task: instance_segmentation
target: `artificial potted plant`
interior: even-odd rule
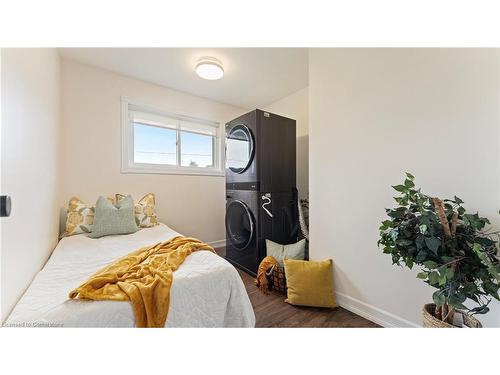
[[[498,232],[485,232],[485,226],[490,223],[488,219],[481,217],[477,214],[468,214],[462,205],[463,201],[457,197],[443,200],[427,196],[415,187],[413,174],[407,173],[403,184],[392,187],[400,194],[394,198],[398,205],[392,209],[385,209],[389,219],[382,222],[378,244],[383,248],[383,252],[391,255],[393,264],[404,265],[411,269],[416,264],[423,269],[416,277],[437,289],[433,294],[433,302],[423,307],[423,319],[424,327],[454,327],[458,326],[481,327],[481,323],[473,315],[484,314],[489,311],[488,305],[492,298],[499,300],[500,276],[500,259],[497,248]],[[477,307],[469,308],[463,304],[469,299],[476,303]]]

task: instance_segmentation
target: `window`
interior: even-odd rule
[[[132,103],[127,100],[122,100],[122,173],[160,173],[218,175],[223,176],[221,157],[222,145],[220,123],[171,113],[145,106]]]

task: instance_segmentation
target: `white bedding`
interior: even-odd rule
[[[45,266],[37,275],[7,320],[7,326],[53,326],[76,327],[135,327],[135,320],[130,302],[106,301],[68,300],[68,293],[85,281],[100,268],[141,247],[165,241],[179,234],[163,224],[154,227],[143,229],[133,234],[90,239],[85,234],[62,238]],[[255,315],[242,281],[236,269],[224,259],[208,251],[199,251],[190,255],[174,274],[170,297],[170,306],[165,327],[255,327]]]

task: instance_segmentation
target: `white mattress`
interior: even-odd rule
[[[104,266],[141,247],[165,241],[179,234],[162,223],[156,227],[143,229],[133,234],[90,239],[85,234],[62,238],[44,268],[37,274],[32,283],[14,309],[6,322],[8,326],[53,326],[76,327],[135,327],[135,321],[132,307],[129,302],[76,300],[68,300],[68,293],[84,282],[94,273]],[[199,251],[190,255],[173,275],[173,281],[170,297],[170,306],[165,327],[255,327],[255,315],[242,281],[236,269],[224,259],[217,255],[208,251]]]

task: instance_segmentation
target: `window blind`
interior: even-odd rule
[[[141,123],[147,125],[162,127],[172,129],[177,129],[188,132],[216,137],[217,133],[218,123],[214,123],[206,121],[197,121],[193,119],[185,119],[142,111],[136,110],[130,110],[129,112],[130,120],[134,123]]]

